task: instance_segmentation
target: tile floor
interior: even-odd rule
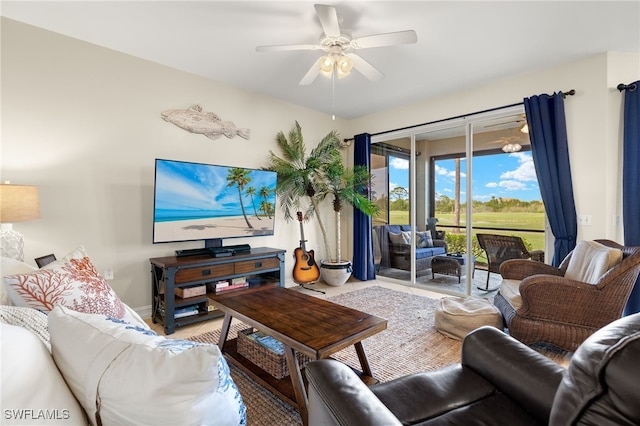
[[[399,291],[407,292],[418,295],[435,298],[440,298],[447,295],[435,292],[416,287],[412,287],[379,279],[368,281],[360,281],[352,278],[340,287],[336,287],[330,286],[322,282],[307,286],[308,287],[324,291],[326,294],[304,289],[298,286],[289,288],[303,292],[316,297],[328,298],[343,293],[372,286],[380,286]],[[175,332],[167,337],[173,338],[184,339],[210,331],[220,329],[222,325],[222,317],[215,319],[177,328]],[[153,324],[150,319],[145,320],[154,331],[161,335],[164,335],[164,328],[159,324]]]

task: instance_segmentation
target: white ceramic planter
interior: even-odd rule
[[[320,265],[321,272],[323,281],[329,285],[338,287],[343,285],[350,277],[353,269],[351,261],[342,260],[335,262],[328,260],[321,260]]]

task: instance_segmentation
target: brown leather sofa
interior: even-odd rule
[[[462,347],[462,362],[438,370],[406,376],[389,382],[367,387],[350,368],[335,360],[318,360],[307,365],[306,372],[309,384],[309,425],[351,425],[355,426],[380,425],[579,425],[640,425],[640,315],[636,314],[616,321],[599,330],[587,339],[574,354],[568,369],[562,367],[493,327],[483,327],[475,330],[465,337]]]

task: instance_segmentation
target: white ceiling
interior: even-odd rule
[[[495,1],[411,1],[325,2],[337,8],[342,31],[355,37],[411,29],[417,32],[418,44],[358,50],[360,55],[385,74],[385,78],[373,84],[357,72],[335,83],[335,106],[332,106],[331,81],[320,76],[309,87],[297,84],[321,53],[317,51],[300,51],[257,53],[254,48],[260,45],[317,43],[322,32],[312,2],[300,1],[279,2],[267,1],[109,1],[105,2],[91,1],[1,1],[1,15],[7,17],[192,73],[272,96],[346,119],[350,119],[408,103],[498,80],[506,76],[534,71],[606,51],[640,52],[640,1],[617,1]],[[549,91],[571,88],[550,87]]]

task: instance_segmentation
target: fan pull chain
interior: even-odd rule
[[[335,77],[336,71],[334,68],[334,73],[333,71],[331,75],[332,85],[332,120],[335,121]]]

